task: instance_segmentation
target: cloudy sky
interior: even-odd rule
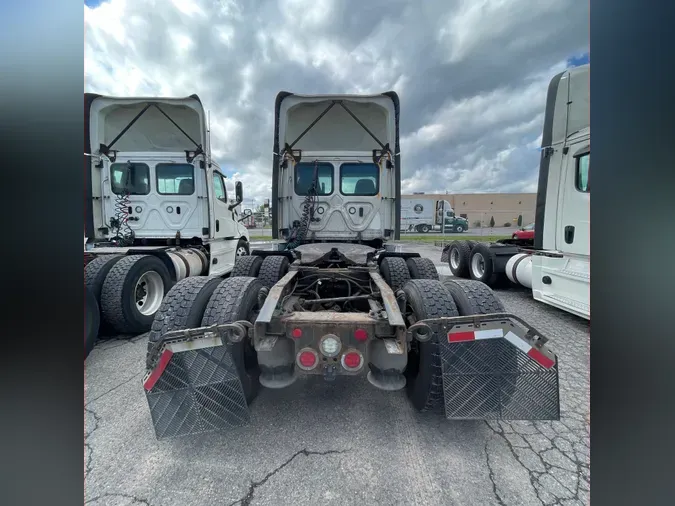
[[[229,175],[243,180],[246,196],[261,201],[271,195],[273,105],[278,90],[302,93],[376,93],[394,89],[401,98],[402,191],[497,192],[536,191],[538,155],[547,83],[558,71],[589,60],[589,3],[576,0],[108,0],[85,0],[85,91],[120,96],[186,96],[197,92],[211,116],[213,154]]]

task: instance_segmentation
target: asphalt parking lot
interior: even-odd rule
[[[274,505],[336,504],[381,505],[576,505],[589,503],[590,410],[589,405],[589,324],[584,320],[534,301],[526,290],[496,291],[508,310],[525,319],[547,335],[553,350],[558,354],[562,418],[560,422],[452,422],[437,416],[416,412],[408,403],[404,392],[387,393],[371,387],[367,381],[301,381],[284,390],[263,390],[251,408],[251,425],[233,431],[165,441],[156,441],[142,387],[147,335],[100,341],[85,363],[85,504],[121,506]],[[440,247],[407,244],[404,248],[412,248],[440,264]]]

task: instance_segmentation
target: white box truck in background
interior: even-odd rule
[[[447,200],[436,200],[420,198],[401,198],[401,231],[414,231],[422,233],[426,233],[431,231],[460,233],[468,230],[468,220],[464,218],[455,216],[454,210]]]

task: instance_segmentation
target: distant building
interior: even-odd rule
[[[536,193],[479,193],[471,194],[417,193],[410,195],[402,195],[402,198],[410,198],[448,201],[457,215],[469,219],[469,228],[476,228],[479,221],[482,227],[488,227],[492,216],[494,217],[495,227],[502,227],[507,223],[516,228],[519,215],[522,215],[522,222],[523,226],[534,222],[536,202]]]

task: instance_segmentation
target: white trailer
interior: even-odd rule
[[[468,229],[468,220],[464,218],[456,216],[450,202],[443,200],[435,200],[419,198],[401,198],[401,231],[414,231],[422,233],[433,231],[456,232],[462,233]]]
[[[590,63],[557,74],[551,81],[548,90],[542,139],[540,167],[535,220],[535,236],[533,241],[504,240],[489,244],[476,243],[469,241],[456,241],[444,248],[442,260],[448,261],[453,275],[480,280],[491,286],[496,286],[507,280],[531,289],[534,299],[590,320],[590,112]]]
[[[235,210],[243,198],[242,184],[238,182],[227,190],[225,177],[216,162],[212,160],[205,111],[197,95],[182,98],[138,97],[124,98],[85,94],[85,274],[85,283],[100,307],[102,324],[110,331],[121,334],[136,334],[148,331],[165,295],[175,283],[185,278],[199,276],[227,276],[233,269],[236,257],[249,254],[249,235]]]

